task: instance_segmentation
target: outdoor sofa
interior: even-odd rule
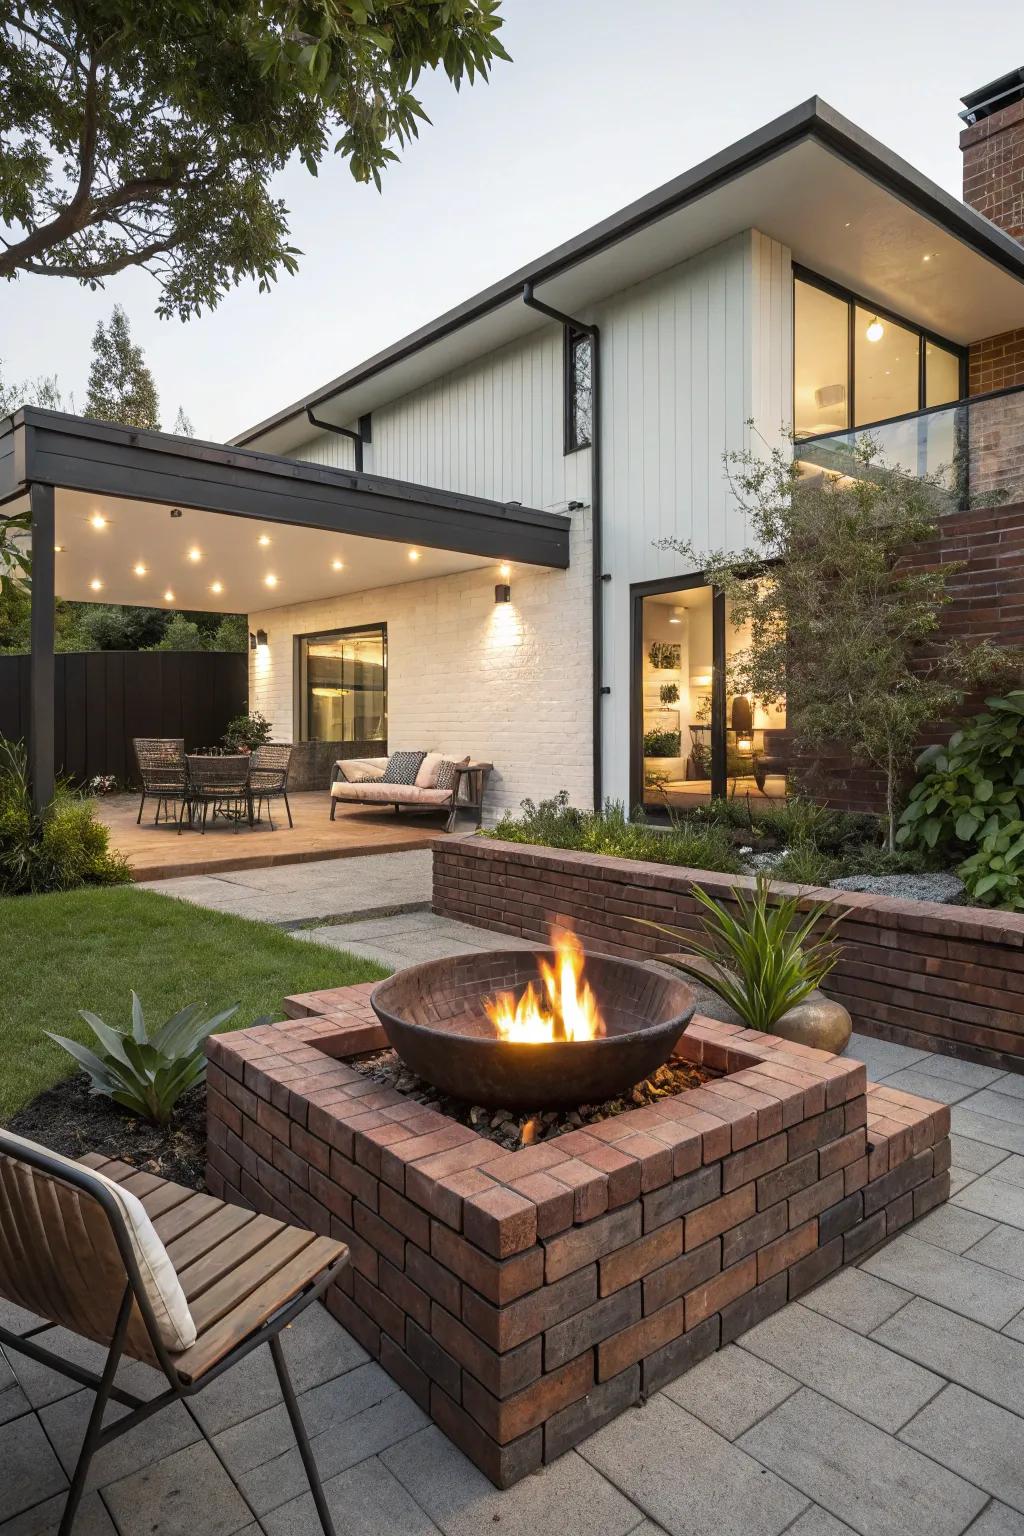
[[[336,761],[332,774],[330,820],[334,820],[338,804],[393,807],[398,815],[403,808],[447,813],[446,830],[452,831],[458,809],[463,806],[480,812],[490,764],[471,762],[469,757],[456,758],[435,752],[409,754],[397,753],[393,757],[344,759]],[[419,766],[409,768],[414,781],[406,783],[384,780],[388,767],[394,758],[420,757]]]

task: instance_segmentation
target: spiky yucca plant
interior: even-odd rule
[[[152,1033],[147,1028],[139,996],[132,991],[132,1027],[130,1033],[111,1027],[90,1011],[80,1010],[80,1017],[90,1026],[98,1042],[96,1052],[71,1039],[46,1031],[49,1037],[73,1056],[90,1078],[92,1093],[110,1098],[141,1118],[163,1125],[168,1121],[177,1102],[188,1089],[204,1079],[206,1071],[205,1043],[210,1034],[234,1015],[240,1004],[208,1017],[203,1003],[188,1004]]]
[[[827,904],[816,904],[804,914],[799,912],[800,896],[773,899],[770,879],[760,874],[752,898],[738,888],[734,891],[735,913],[695,884],[691,892],[707,914],[699,921],[706,943],[676,928],[644,920],[644,924],[674,939],[687,951],[706,961],[707,970],[688,961],[685,955],[661,955],[658,959],[705,983],[735,1011],[748,1027],[768,1032],[787,1011],[806,999],[837,964],[841,951],[831,940],[843,913],[832,919],[816,937],[813,930],[827,917]]]

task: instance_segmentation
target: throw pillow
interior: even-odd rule
[[[435,788],[452,791],[456,783],[457,771],[468,763],[468,758],[457,762],[445,759],[440,763],[435,780]]]
[[[390,755],[384,772],[379,782],[389,784],[414,785],[422,761],[426,755],[425,751],[400,751]]]

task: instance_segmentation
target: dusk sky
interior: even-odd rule
[[[872,0],[839,10],[805,0],[708,5],[674,0],[505,0],[503,39],[515,62],[498,66],[491,82],[456,94],[440,79],[423,82],[422,95],[433,122],[385,178],[383,194],[355,185],[345,165],[331,158],[314,181],[296,164],[280,178],[279,191],[291,210],[292,242],[303,250],[299,272],[262,297],[251,284],[235,290],[215,311],[185,325],[155,317],[156,285],[143,273],[122,274],[97,295],[67,279],[23,278],[0,289],[0,356],[9,380],[53,372],[82,405],[92,330],[117,301],[125,306],[157,381],[165,429],[182,405],[202,438],[227,439],[481,288],[815,93],[959,196],[958,97],[1024,61],[1020,0],[986,0],[982,27],[971,10],[947,0],[895,4]]]

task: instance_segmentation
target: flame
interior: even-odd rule
[[[556,958],[554,967],[539,959],[542,992],[531,982],[519,999],[505,992],[485,1005],[485,1011],[503,1039],[515,1043],[539,1043],[588,1040],[603,1037],[606,1029],[591,988],[583,976],[584,954],[576,936],[570,933],[551,936]]]

